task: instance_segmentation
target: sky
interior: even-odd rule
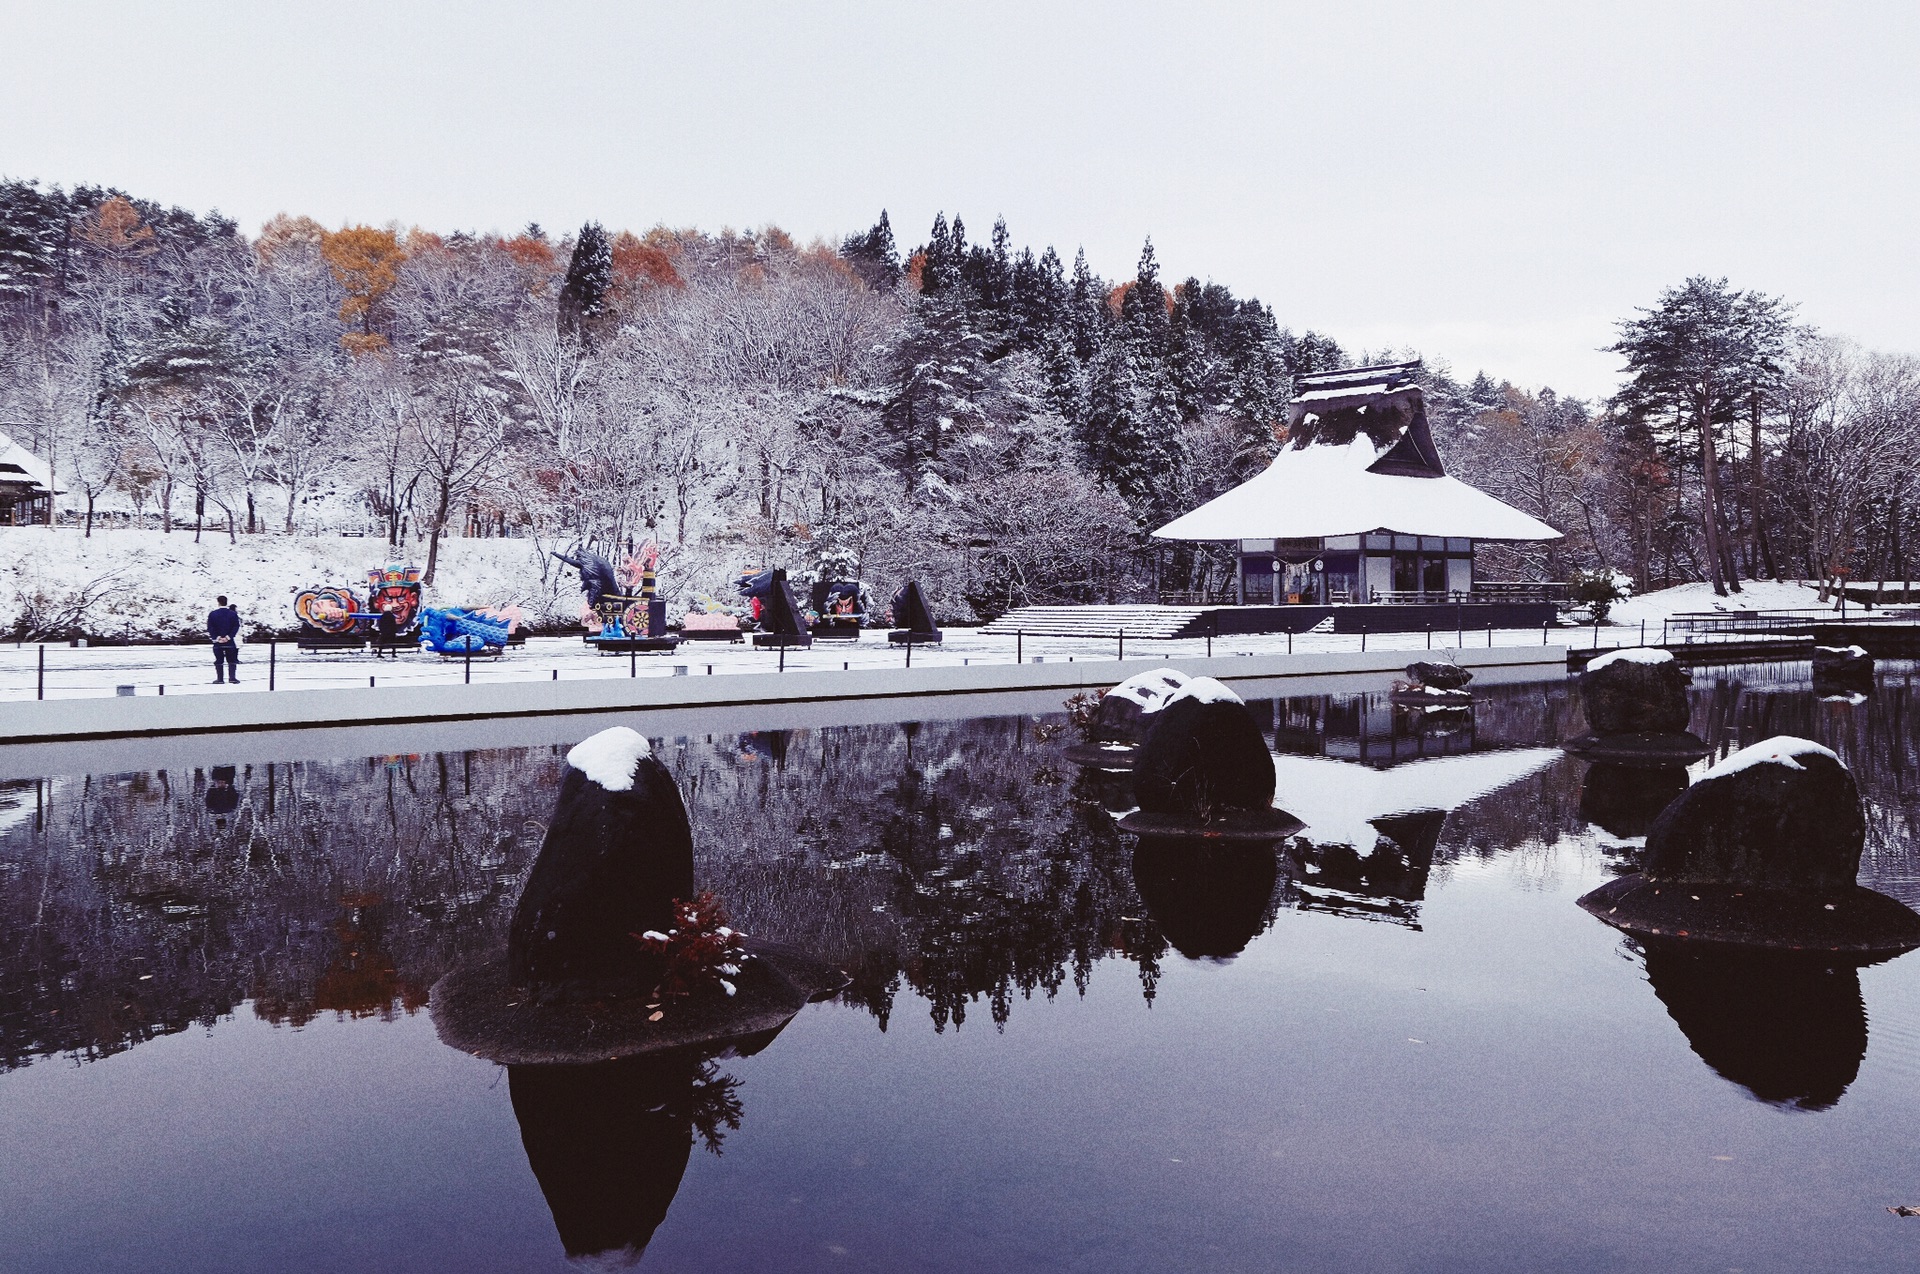
[[[1908,4],[1429,4],[721,3],[107,3],[0,0],[0,175],[115,185],[140,196],[235,216],[248,231],[276,212],[450,230],[652,226],[779,226],[802,240],[864,230],[885,207],[903,248],[922,242],[936,212],[962,216],[976,241],[1004,216],[1016,243],[1078,249],[1109,279],[1128,278],[1149,235],[1167,279],[1208,278],[1268,303],[1283,326],[1328,332],[1350,350],[1413,349],[1453,369],[1594,398],[1618,385],[1613,325],[1695,273],[1789,298],[1804,321],[1878,349],[1920,352],[1920,164],[1920,6]]]

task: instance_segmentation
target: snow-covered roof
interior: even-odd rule
[[[51,488],[52,478],[51,471],[45,462],[5,434],[0,432],[0,484],[16,486],[31,485],[34,494],[43,494]]]
[[[1416,363],[1347,369],[1300,377],[1288,415],[1288,440],[1266,471],[1153,532],[1156,538],[1196,541],[1343,536],[1383,530],[1411,535],[1521,541],[1558,539],[1560,532],[1489,495],[1446,475],[1428,430]]]
[[[1560,532],[1493,497],[1450,476],[1421,477],[1373,472],[1369,467],[1394,448],[1379,448],[1362,432],[1344,446],[1327,444],[1284,449],[1264,472],[1153,532],[1155,538],[1196,541],[1339,536],[1377,531],[1490,540],[1535,541],[1559,538]]]

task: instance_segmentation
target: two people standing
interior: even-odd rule
[[[206,624],[208,634],[211,639],[216,671],[216,684],[238,683],[239,679],[237,674],[238,636],[240,629],[240,618],[236,609],[230,605],[225,595],[216,597],[216,608],[208,614]]]

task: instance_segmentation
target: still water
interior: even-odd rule
[[[1252,701],[1278,752],[1279,802],[1309,825],[1278,857],[1197,881],[1143,855],[1113,827],[1126,784],[1065,764],[1060,713],[655,740],[690,806],[699,875],[745,931],[797,945],[844,966],[854,981],[748,1056],[681,1059],[564,1079],[498,1067],[441,1045],[422,1006],[441,973],[497,950],[564,764],[564,745],[54,777],[0,787],[0,1271],[568,1269],[568,1251],[645,1246],[642,1270],[1894,1270],[1920,1263],[1920,1226],[1885,1209],[1920,1202],[1920,956],[1786,977],[1757,966],[1661,963],[1575,907],[1574,898],[1633,863],[1634,830],[1582,818],[1584,766],[1555,747],[1581,730],[1577,702],[1560,683],[1489,688],[1466,723],[1396,713],[1381,693]],[[1902,668],[1862,704],[1815,700],[1800,666],[1696,673],[1694,729],[1724,750],[1787,731],[1827,742],[1854,768],[1869,809],[1863,883],[1920,905],[1915,699]]]

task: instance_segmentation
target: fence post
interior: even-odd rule
[[[630,679],[637,677],[637,653],[635,648],[630,647],[629,653],[630,657]]]
[[[778,664],[777,671],[784,672],[784,659],[786,644],[782,641],[778,646]]]
[[[905,643],[906,653],[905,667],[910,669],[913,645],[913,641],[909,640]]]
[[[1023,655],[1023,630],[1016,630],[1016,663],[1020,664],[1024,662]]]
[[[1117,657],[1119,661],[1124,661],[1124,627],[1118,631],[1118,650]]]
[[[1487,645],[1489,649],[1493,647],[1494,626],[1490,621],[1487,631]]]
[[[276,690],[277,662],[277,638],[269,638],[269,691]]]
[[[1432,649],[1432,639],[1433,629],[1431,619],[1429,619],[1426,628],[1426,646],[1429,651]]]
[[[464,664],[464,684],[471,684],[471,656],[472,652],[470,643],[466,643],[463,648]]]
[[[39,646],[38,655],[37,700],[44,700],[45,678],[45,663],[46,649],[44,644]]]
[[[1640,626],[1641,628],[1640,644],[1643,648],[1646,644],[1645,640],[1646,634],[1646,621],[1643,619]]]

